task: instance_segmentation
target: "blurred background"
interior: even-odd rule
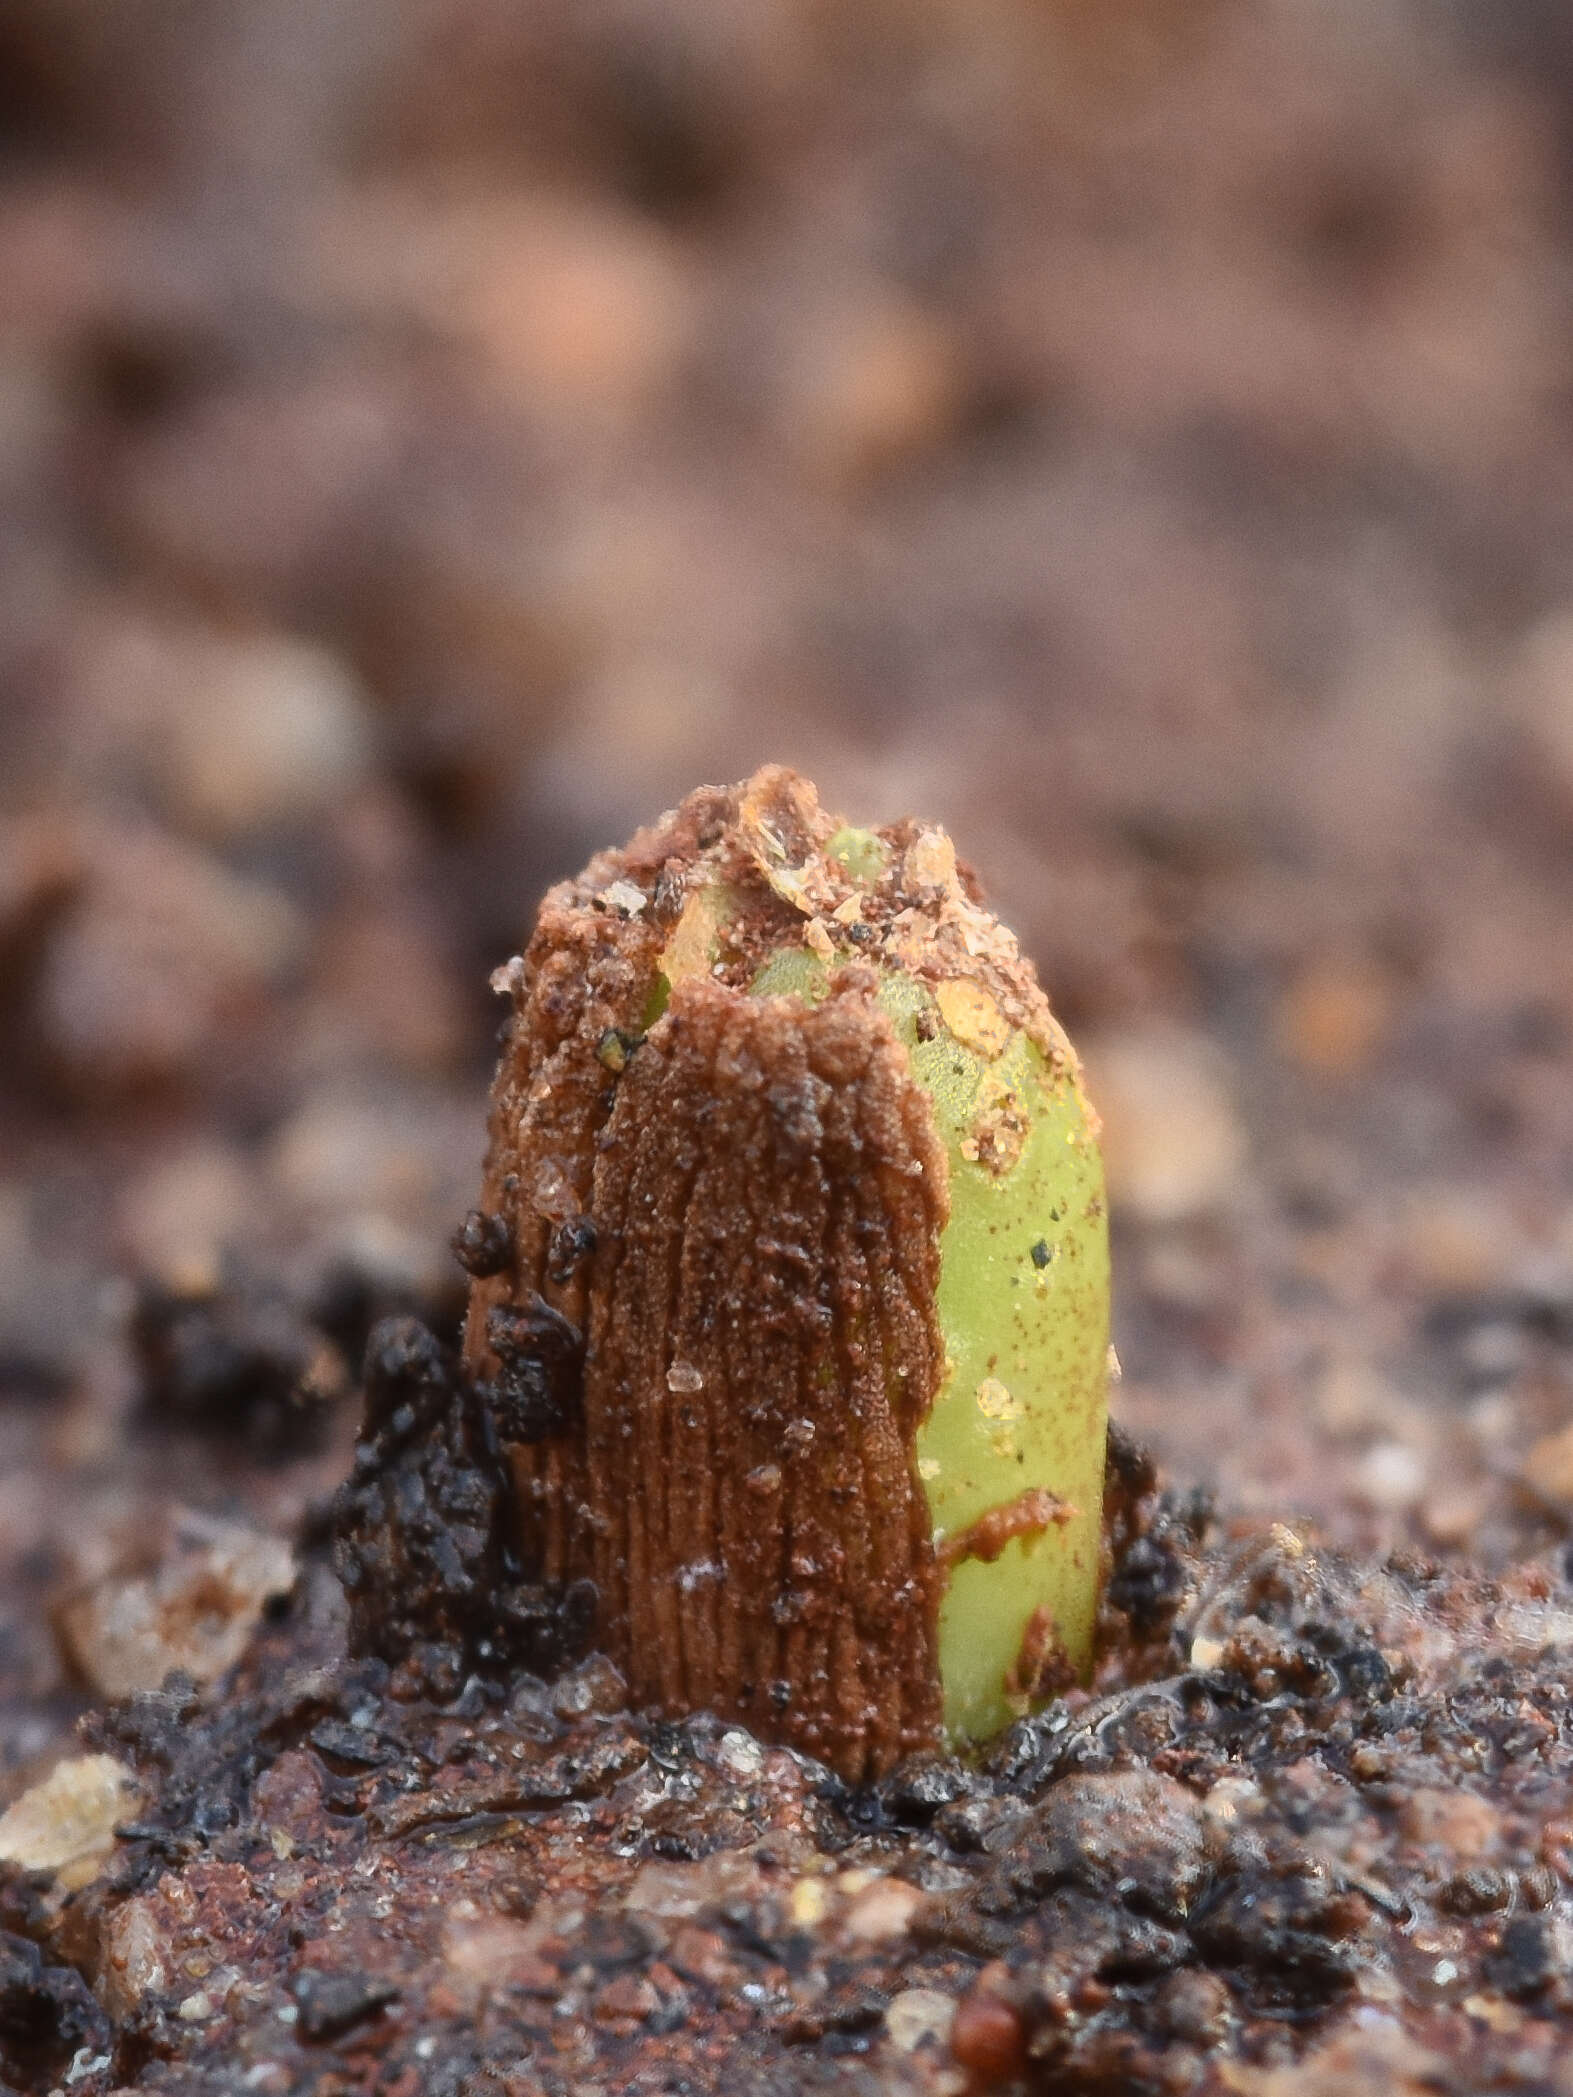
[[[270,1591],[261,1533],[285,1534],[343,1469],[367,1320],[400,1304],[451,1322],[459,1299],[445,1237],[475,1191],[494,1026],[485,976],[522,942],[540,888],[704,780],[791,760],[856,819],[942,818],[1022,936],[1088,1059],[1110,1131],[1124,1419],[1227,1512],[1307,1512],[1342,1542],[1506,1559],[1566,1547],[1573,1495],[1573,14],[1551,0],[358,0],[10,0],[0,17],[0,1774],[37,1753],[84,1695],[217,1664],[180,1600],[183,1563]]]

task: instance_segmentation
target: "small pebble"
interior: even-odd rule
[[[1573,1512],[1573,1423],[1543,1437],[1533,1445],[1523,1463],[1521,1475],[1524,1484],[1535,1498],[1560,1512]]]
[[[189,827],[222,839],[239,838],[310,818],[332,808],[363,777],[369,757],[370,733],[364,702],[346,666],[328,651],[284,635],[264,633],[239,638],[196,636],[174,653],[180,704],[169,706],[167,773],[175,814]]]
[[[224,1142],[197,1140],[161,1157],[127,1189],[119,1210],[120,1236],[139,1269],[179,1292],[212,1289],[219,1279],[223,1249],[259,1224],[259,1195],[242,1153]]]
[[[1392,983],[1388,975],[1363,957],[1335,955],[1315,958],[1302,969],[1284,993],[1274,1015],[1274,1037],[1280,1052],[1313,1077],[1336,1079],[1350,1078],[1365,1070],[1384,1045],[1393,1021]]]
[[[1156,2006],[1168,2033],[1176,2040],[1204,2047],[1218,2045],[1227,2034],[1233,2013],[1233,1999],[1224,1980],[1209,1972],[1184,1969],[1170,1976],[1159,1988]]]
[[[1422,1786],[1411,1792],[1400,1807],[1399,1820],[1404,1834],[1415,1842],[1432,1845],[1455,1858],[1477,1860],[1497,1845],[1501,1836],[1501,1815],[1488,1801],[1468,1791]]]
[[[0,1817],[0,1863],[21,1871],[64,1875],[67,1885],[84,1884],[113,1846],[115,1825],[133,1816],[138,1794],[137,1780],[131,1769],[105,1753],[68,1757],[22,1795]]]
[[[942,441],[953,429],[965,403],[966,375],[958,346],[944,323],[913,302],[890,295],[857,299],[809,318],[791,355],[777,412],[789,447],[810,477],[842,489]]]
[[[538,419],[570,427],[614,429],[639,412],[676,374],[689,351],[697,315],[683,253],[650,220],[602,203],[553,206],[533,197],[527,203],[474,210],[447,229],[433,228],[443,243],[449,282],[433,281],[433,321],[470,341],[496,393]]]
[[[893,1997],[885,2012],[886,2031],[892,2044],[900,2052],[914,2052],[928,2040],[943,2045],[950,2034],[956,2017],[957,2005],[954,1999],[934,1989],[917,1987],[904,1990]]]
[[[47,943],[35,995],[36,1024],[57,1069],[83,1091],[118,1091],[185,1078],[259,1014],[283,974],[303,950],[306,928],[284,896],[266,883],[237,876],[205,854],[150,828],[105,829],[93,836],[91,862],[80,893]]]
[[[76,1669],[100,1696],[119,1698],[157,1689],[177,1667],[199,1684],[215,1680],[237,1661],[266,1602],[289,1591],[295,1576],[294,1554],[286,1541],[210,1516],[185,1515],[153,1572],[130,1577],[121,1565],[70,1597],[57,1612],[58,1632]]]
[[[957,2007],[951,2030],[951,2048],[954,2058],[986,2085],[1009,2080],[1020,2073],[1025,2063],[1025,2026],[1018,2010],[989,1989],[976,1985]]]
[[[1522,1255],[1522,1235],[1502,1200],[1483,1188],[1463,1183],[1435,1185],[1414,1190],[1406,1204],[1401,1242],[1406,1262],[1418,1288],[1438,1295],[1474,1295],[1505,1283]]]
[[[1390,1440],[1378,1443],[1365,1454],[1356,1469],[1354,1481],[1355,1491],[1374,1508],[1382,1512],[1399,1513],[1413,1508],[1424,1495],[1427,1475],[1424,1460],[1416,1451],[1402,1443]]]
[[[1239,1202],[1247,1164],[1246,1136],[1233,1099],[1231,1075],[1222,1054],[1204,1037],[1175,1029],[1129,1032],[1091,1043],[1086,1050],[1089,1089],[1104,1121],[1103,1149],[1112,1205],[1148,1225],[1172,1224],[1232,1207]]]

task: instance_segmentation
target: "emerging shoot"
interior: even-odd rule
[[[1012,936],[988,914],[943,832],[910,822],[863,832],[825,816],[807,782],[772,767],[735,790],[707,789],[546,897],[528,952],[495,978],[515,1006],[494,1088],[485,1194],[459,1248],[474,1277],[466,1341],[517,1489],[520,1558],[535,1578],[595,1584],[597,1637],[644,1703],[724,1712],[863,1779],[921,1746],[978,1741],[1088,1670],[1095,1613],[1105,1429],[1108,1269],[1097,1131],[1075,1057]]]

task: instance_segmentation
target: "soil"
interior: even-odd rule
[[[453,1642],[454,1582],[440,1550],[382,1592],[419,1634],[396,1666],[369,1656],[344,1543],[365,1547],[365,1478],[398,1476],[404,1452],[368,1445],[339,1501],[336,1548],[306,1539],[300,1580],[212,1699],[179,1674],[85,1722],[84,1744],[132,1771],[143,1801],[71,1892],[46,1870],[8,1880],[0,2003],[10,2072],[24,2089],[187,2090],[536,2092],[821,2089],[948,2093],[1012,2087],[1083,2091],[1568,2088],[1567,1874],[1573,1862],[1573,1589],[1530,1570],[1499,1583],[1417,1562],[1370,1565],[1314,1550],[1288,1528],[1227,1534],[1194,1499],[1155,1494],[1153,1470],[1121,1439],[1111,1449],[1112,1548],[1100,1681],[1010,1729],[978,1763],[923,1755],[863,1789],[709,1714],[678,1723],[628,1715],[624,1682],[601,1656],[564,1667],[574,1627],[527,1618],[528,1644]],[[407,1320],[381,1329],[372,1426],[398,1390],[462,1397],[465,1373]],[[439,1447],[428,1470],[433,1492],[393,1521],[425,1540],[475,1527],[463,1462]],[[471,1478],[501,1476],[493,1451]]]
[[[15,0],[0,38],[0,1809],[78,1757],[77,1853],[2,1879],[0,2081],[19,2092],[774,2088],[1566,2092],[1573,1926],[1568,1554],[1573,1538],[1573,604],[1567,203],[1573,187],[1573,50],[1560,8],[1412,0],[1289,10],[1254,0],[728,6],[695,0],[536,10],[480,0],[101,9],[83,0]],[[522,946],[541,890],[692,787],[794,762],[855,819],[943,821],[1037,964],[1106,1121],[1116,1259],[1117,1418],[1159,1461],[1161,1492],[1126,1453],[1103,1673],[969,1766],[929,1757],[862,1791],[720,1722],[653,1722],[553,1609],[521,1588],[493,1652],[465,1584],[495,1577],[489,1516],[449,1562],[454,1516],[486,1511],[466,1393],[448,1380],[470,1275],[495,1258],[478,1202],[495,1023],[487,976]],[[350,1658],[348,1478],[369,1537],[406,1481],[427,1493],[398,1651]],[[448,1467],[433,1481],[391,1417],[362,1435],[367,1337],[402,1318]]]

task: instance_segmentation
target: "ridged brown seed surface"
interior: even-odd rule
[[[600,1589],[602,1632],[637,1694],[675,1710],[709,1708],[748,1719],[856,1777],[879,1770],[938,1733],[937,1568],[912,1445],[942,1370],[934,1297],[947,1177],[930,1110],[864,972],[853,972],[818,1009],[789,998],[747,999],[704,979],[680,985],[625,1076],[597,1158],[592,1206],[600,1239],[593,1275],[585,1388],[586,1512],[583,1567]]]
[[[725,832],[732,800],[722,789],[703,789],[623,848],[597,855],[578,877],[555,885],[543,900],[527,950],[493,977],[494,988],[513,999],[491,1097],[488,1150],[479,1215],[497,1220],[508,1257],[479,1277],[471,1293],[465,1348],[467,1367],[489,1371],[494,1364],[485,1333],[487,1313],[536,1290],[574,1323],[582,1325],[588,1274],[582,1263],[565,1267],[553,1254],[587,1212],[596,1138],[614,1099],[618,1045],[641,1036],[671,912],[631,913],[606,900],[625,883],[634,896],[659,884],[664,868],[690,865]]]
[[[477,1279],[472,1289],[465,1344],[466,1367],[492,1376],[499,1365],[487,1338],[488,1315],[539,1294],[582,1332],[586,1321],[589,1275],[587,1262],[552,1272],[554,1245],[588,1214],[596,1137],[611,1108],[616,1080],[597,1052],[600,1042],[638,1032],[662,940],[645,922],[587,908],[576,884],[561,884],[544,902],[532,941],[505,984],[515,1001],[493,1090],[488,1157],[480,1212],[505,1224],[509,1254],[499,1270]],[[552,1583],[571,1577],[583,1564],[582,1539],[575,1535],[585,1494],[582,1439],[566,1435],[547,1444],[533,1462],[528,1540],[531,1569]]]

